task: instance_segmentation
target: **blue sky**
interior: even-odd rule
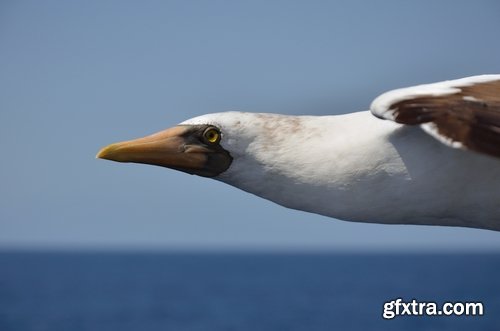
[[[218,182],[156,167],[119,164],[93,159],[99,148],[112,142],[146,135],[200,114],[229,110],[299,114],[337,114],[366,109],[373,98],[387,89],[484,73],[500,73],[500,45],[497,41],[500,28],[500,3],[493,1],[382,1],[378,2],[342,1],[1,1],[0,6],[0,145],[2,153],[0,168],[0,245],[4,247],[222,249],[258,249],[425,250],[429,249],[462,250],[500,249],[499,234],[491,231],[453,228],[356,224],[286,209]]]

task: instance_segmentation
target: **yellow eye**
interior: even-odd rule
[[[217,143],[220,139],[220,133],[214,128],[208,128],[204,133],[204,138],[210,143]]]

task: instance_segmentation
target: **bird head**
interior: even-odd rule
[[[331,174],[331,162],[311,162],[311,160],[322,160],[325,155],[322,132],[315,129],[325,121],[321,117],[301,116],[238,112],[224,112],[204,115],[187,120],[173,127],[146,137],[112,144],[101,149],[96,157],[121,162],[141,163],[160,166],[205,177],[209,177],[283,205],[304,210],[312,209],[305,205],[304,198],[311,190],[306,187],[309,182],[309,188],[318,186],[318,180],[326,173]]]
[[[181,123],[173,127],[145,137],[116,143],[106,146],[99,151],[96,157],[119,162],[128,162],[155,165],[205,177],[216,177],[228,170],[234,159],[244,155],[249,143],[254,140],[255,136],[259,130],[261,120],[254,121],[260,114],[236,112],[227,112],[200,116]],[[251,116],[253,121],[249,121]]]

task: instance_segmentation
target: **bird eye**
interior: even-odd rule
[[[220,141],[220,134],[218,130],[214,128],[208,128],[204,133],[203,135],[206,141],[207,141],[212,144],[217,143]]]

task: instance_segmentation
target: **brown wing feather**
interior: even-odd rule
[[[428,123],[433,123],[438,135],[455,142],[459,142],[463,146],[469,149],[495,156],[500,158],[500,80],[478,83],[468,86],[457,87],[460,91],[456,93],[438,96],[424,95],[396,102],[390,105],[391,116],[395,122],[411,125],[416,125]]]

